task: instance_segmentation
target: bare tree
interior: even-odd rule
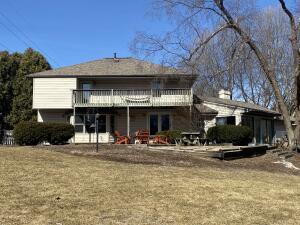
[[[296,14],[289,10],[284,0],[278,0],[282,11],[288,17],[290,36],[290,45],[285,44],[286,50],[290,46],[293,58],[292,71],[292,78],[294,79],[297,92],[295,105],[297,118],[297,127],[295,133],[292,128],[289,111],[283,92],[283,88],[279,84],[279,79],[284,79],[285,75],[279,72],[274,56],[268,45],[260,44],[257,33],[260,23],[255,23],[255,18],[257,21],[259,11],[255,6],[255,1],[221,0],[163,0],[157,1],[156,7],[164,10],[168,16],[176,22],[176,29],[162,36],[146,35],[138,35],[135,43],[142,43],[142,45],[136,45],[135,49],[144,51],[148,54],[152,54],[158,51],[163,52],[163,57],[169,57],[167,61],[172,63],[191,72],[199,72],[195,62],[203,60],[203,53],[207,52],[214,42],[223,39],[218,36],[224,35],[223,42],[225,47],[229,47],[232,57],[219,61],[216,60],[212,68],[214,68],[224,75],[223,78],[227,80],[233,89],[233,81],[243,80],[241,79],[232,79],[236,72],[227,60],[229,59],[233,62],[242,59],[248,50],[251,54],[251,59],[264,74],[264,79],[261,80],[262,87],[270,87],[269,92],[269,96],[273,95],[277,106],[283,116],[283,119],[288,136],[291,145],[295,138],[300,141],[299,123],[300,117],[300,78],[299,25],[295,17]],[[240,87],[256,86],[250,83],[247,85],[240,83]],[[244,60],[244,67],[250,67],[245,62],[250,63]],[[266,29],[266,32],[272,33],[271,29]],[[250,98],[242,92],[244,98]],[[264,101],[272,101],[267,99]]]

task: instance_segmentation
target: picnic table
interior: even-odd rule
[[[181,138],[175,141],[179,144],[186,145],[206,145],[208,144],[208,140],[207,138],[203,138],[203,133],[201,132],[182,132],[181,134]]]

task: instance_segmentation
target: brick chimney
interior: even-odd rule
[[[231,92],[223,89],[222,88],[219,92],[219,98],[224,99],[229,99],[230,101],[231,97]]]

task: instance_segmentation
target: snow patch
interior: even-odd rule
[[[278,163],[282,164],[287,168],[291,169],[300,170],[300,168],[297,167],[292,164],[294,163],[289,162],[284,159],[282,159],[282,160],[274,162],[275,163],[276,163],[280,164]]]

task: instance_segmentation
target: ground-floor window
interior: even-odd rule
[[[76,115],[75,118],[75,125],[74,125],[76,134],[77,133],[95,133],[96,131],[96,115],[94,114],[86,114],[82,115]],[[107,129],[107,115],[103,114],[104,115],[100,115],[98,121],[98,132],[100,133],[104,133],[108,132]],[[108,121],[113,121],[113,119],[112,118]],[[110,115],[110,117],[114,117],[111,115]]]
[[[236,120],[235,116],[228,116],[226,117],[216,117],[216,125],[234,125],[236,124]]]
[[[155,135],[157,132],[162,131],[170,130],[170,115],[168,114],[151,114],[149,117],[149,121],[150,135]]]

